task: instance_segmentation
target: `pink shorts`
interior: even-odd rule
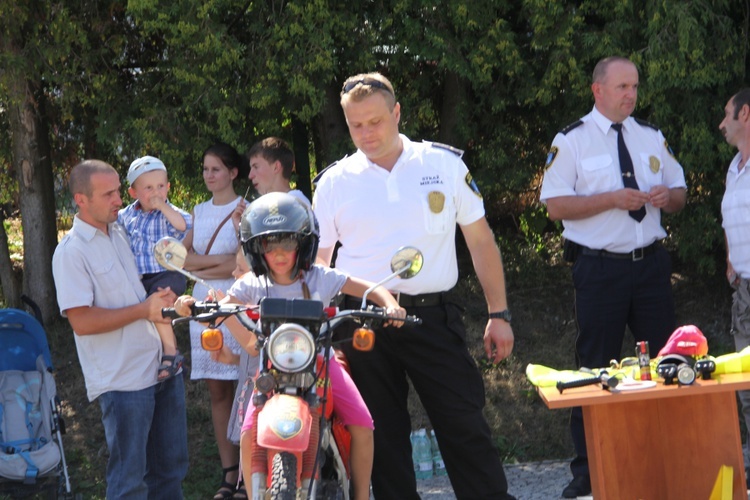
[[[329,361],[329,374],[334,407],[334,412],[345,426],[354,425],[374,429],[372,417],[356,386],[348,373],[344,370],[333,356]],[[252,427],[254,423],[254,407],[251,397],[249,399],[242,427],[243,432]]]

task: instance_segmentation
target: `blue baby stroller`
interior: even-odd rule
[[[52,362],[45,332],[40,321],[33,316],[19,309],[0,309],[0,495],[8,493],[13,499],[45,492],[48,498],[72,498],[61,434],[65,431],[59,414],[60,406],[52,371]],[[37,305],[25,299],[40,318]]]

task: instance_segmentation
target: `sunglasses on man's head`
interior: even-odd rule
[[[342,90],[342,94],[347,94],[352,90],[359,85],[368,86],[384,90],[393,96],[393,93],[389,87],[381,81],[371,78],[365,78],[357,80],[345,82]]]
[[[284,235],[269,235],[261,239],[261,247],[263,253],[270,253],[276,250],[281,250],[287,252],[297,251],[298,247],[298,242],[296,236]]]

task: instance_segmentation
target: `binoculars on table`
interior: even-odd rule
[[[716,369],[716,364],[712,359],[706,358],[697,359],[676,354],[670,354],[661,358],[657,365],[656,371],[659,376],[664,379],[664,385],[672,385],[676,379],[679,385],[689,385],[694,383],[699,374],[703,380],[711,380],[711,375]]]

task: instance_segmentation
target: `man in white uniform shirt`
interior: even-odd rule
[[[411,426],[407,405],[408,376],[419,395],[434,430],[454,492],[459,499],[511,499],[499,455],[492,443],[490,430],[481,412],[485,402],[482,378],[465,344],[465,332],[460,309],[446,293],[456,284],[458,276],[455,242],[456,224],[461,227],[486,297],[490,317],[485,330],[484,345],[487,356],[496,363],[510,355],[513,345],[501,257],[494,237],[485,219],[482,198],[460,156],[462,152],[446,146],[428,142],[416,143],[399,134],[400,109],[390,82],[377,72],[347,78],[341,94],[341,102],[356,152],[331,166],[319,178],[313,204],[320,226],[320,260],[329,265],[336,242],[341,242],[335,266],[354,276],[377,282],[390,273],[390,259],[398,248],[407,244],[424,252],[424,269],[410,280],[394,280],[384,285],[398,295],[400,305],[423,320],[422,326],[379,329],[373,352],[363,353],[344,347],[354,380],[374,418],[375,455],[372,482],[376,499],[418,499],[409,438]],[[358,299],[346,298],[344,307],[360,307]]]
[[[671,288],[671,265],[668,253],[658,242],[667,235],[661,224],[661,212],[672,213],[681,210],[686,200],[686,187],[682,168],[672,154],[662,134],[655,126],[630,116],[636,105],[639,77],[637,67],[625,57],[610,57],[599,62],[594,70],[592,88],[595,104],[591,112],[556,135],[549,153],[540,198],[546,204],[551,220],[563,220],[566,260],[573,262],[576,317],[578,329],[575,347],[577,365],[592,368],[608,366],[609,360],[619,359],[626,325],[637,341],[649,341],[650,353],[656,353],[664,344],[675,327],[674,303]],[[573,479],[563,492],[564,498],[573,498],[591,493],[582,413],[579,407],[571,412],[571,432],[577,456],[570,465]]]
[[[726,175],[726,188],[721,207],[726,242],[727,258],[726,277],[734,290],[732,309],[732,331],[737,352],[750,345],[750,215],[750,174],[747,167],[750,160],[750,88],[744,88],[730,98],[725,107],[725,116],[719,127],[727,142],[739,150],[730,164]],[[750,391],[738,391],[747,428],[750,429]],[[750,483],[747,467],[750,462],[750,443],[746,442],[744,450],[747,481]]]

